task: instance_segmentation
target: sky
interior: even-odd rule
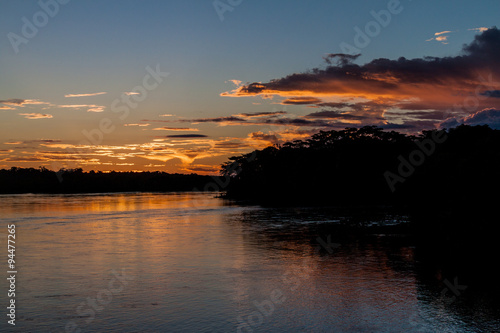
[[[20,167],[81,168],[85,170],[160,171],[184,173],[217,174],[220,165],[230,157],[295,139],[303,139],[320,131],[375,125],[385,129],[415,134],[425,130],[454,127],[460,124],[486,124],[500,129],[500,30],[500,2],[493,0],[472,1],[364,0],[353,1],[243,0],[109,0],[105,1],[49,0],[32,1],[0,0],[0,168]]]

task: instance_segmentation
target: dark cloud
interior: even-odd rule
[[[466,117],[458,118],[460,117],[451,118],[447,119],[440,124],[439,128],[452,128],[462,124],[473,126],[480,125],[487,125],[494,129],[500,129],[500,110],[492,109],[484,109]]]
[[[337,64],[344,65],[357,59],[361,54],[352,55],[348,54],[340,53],[331,53],[323,57],[326,63],[331,65],[333,62],[335,59]]]
[[[237,116],[239,116],[252,118],[253,117],[273,116],[284,115],[288,113],[285,111],[274,111],[272,112],[266,112],[248,113],[242,113]]]
[[[327,64],[326,68],[315,68],[306,72],[293,74],[266,82],[243,85],[235,90],[220,95],[237,97],[261,95],[278,95],[286,98],[283,104],[309,104],[314,107],[331,108],[335,110],[341,109],[356,117],[366,117],[364,121],[368,123],[382,120],[386,111],[392,108],[415,111],[441,112],[448,115],[458,105],[464,114],[488,108],[500,109],[499,91],[500,87],[500,31],[495,26],[477,35],[472,42],[464,46],[458,55],[443,57],[428,57],[409,59],[402,57],[395,59],[378,58],[361,65],[352,62],[358,57],[341,54],[330,54],[325,57]],[[332,103],[319,101],[333,97],[341,101]],[[346,103],[345,100],[362,100],[362,102]],[[435,115],[431,116],[435,119],[441,119]]]
[[[197,123],[214,122],[216,123],[227,122],[243,122],[247,121],[243,118],[234,116],[229,116],[227,117],[223,117],[207,118],[187,119],[181,119],[178,121],[182,122]]]
[[[330,124],[328,122],[320,120],[310,120],[303,118],[281,118],[279,119],[268,119],[256,124],[265,125],[278,125],[299,126],[322,127],[330,127]]]
[[[225,148],[227,149],[231,148],[231,149],[247,147],[248,145],[241,142],[227,141],[224,141],[220,142],[216,142],[214,146],[216,148]]]
[[[319,103],[318,103],[314,106],[321,107],[326,107],[334,109],[338,109],[348,107],[353,105],[353,104],[342,102],[321,102]]]
[[[27,100],[23,99],[7,99],[5,100],[0,100],[0,104],[13,105],[21,105]]]
[[[495,98],[500,98],[500,90],[488,90],[483,92],[479,95]]]
[[[273,134],[266,134],[262,132],[254,132],[249,134],[250,139],[255,140],[268,142],[271,144],[278,144],[282,142],[283,140],[280,139],[277,135]]]

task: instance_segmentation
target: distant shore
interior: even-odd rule
[[[0,170],[0,194],[13,194],[32,193],[36,194],[79,193],[134,192],[161,192],[184,191],[205,191],[207,183],[213,181],[213,177],[194,174],[172,174],[164,172],[111,172],[107,173],[91,171],[86,173],[81,169],[75,169],[52,171],[42,167],[38,169],[32,168],[14,168]]]

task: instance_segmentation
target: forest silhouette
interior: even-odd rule
[[[209,176],[193,174],[172,174],[164,172],[104,172],[96,171],[84,172],[81,168],[71,169],[62,169],[56,172],[42,167],[37,169],[12,167],[13,168],[0,170],[0,193],[6,194],[33,193],[93,193],[116,192],[154,192],[177,191],[192,191],[203,190],[205,185],[213,179]]]
[[[487,126],[462,126],[446,130],[425,131],[417,136],[403,134],[393,131],[388,132],[374,126],[317,133],[307,140],[298,140],[233,157],[222,166],[221,174],[232,178],[227,189],[227,198],[249,200],[264,204],[294,205],[299,204],[336,206],[341,205],[390,205],[394,204],[405,205],[425,201],[429,204],[437,200],[444,206],[458,201],[463,202],[474,199],[497,187],[500,162],[500,132]]]

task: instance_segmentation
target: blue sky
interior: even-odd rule
[[[87,170],[160,170],[184,172],[213,172],[227,157],[288,139],[304,137],[324,127],[318,126],[243,124],[229,124],[216,118],[247,114],[245,119],[259,119],[258,114],[285,111],[272,117],[305,117],[315,105],[279,104],[290,95],[280,93],[242,96],[235,99],[235,94],[220,95],[252,82],[269,82],[289,75],[328,67],[323,58],[329,54],[342,53],[341,43],[355,44],[356,26],[363,30],[374,18],[371,13],[393,6],[399,10],[361,49],[355,63],[361,65],[378,58],[390,59],[455,56],[482,31],[469,29],[490,28],[498,24],[500,5],[498,1],[327,1],[213,1],[209,0],[145,1],[118,0],[102,1],[40,1],[53,10],[57,6],[58,12],[41,24],[34,36],[27,38],[23,35],[24,16],[29,22],[45,19],[39,1],[5,1],[0,1],[0,103],[0,122],[0,168],[13,166],[82,167]],[[130,111],[124,120],[110,107],[114,101],[143,83],[148,66],[168,73],[164,80]],[[81,131],[98,130],[102,118],[112,121],[113,131],[102,132],[102,140],[90,140]],[[13,47],[13,33],[28,41]],[[222,8],[232,8],[219,15],[213,3]],[[183,130],[156,129],[163,127]],[[64,97],[84,94],[88,96]]]

